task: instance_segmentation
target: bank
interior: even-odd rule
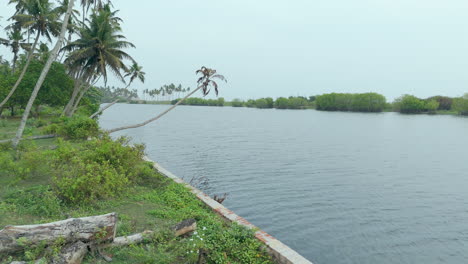
[[[39,224],[60,220],[116,212],[118,216],[117,236],[126,236],[148,230],[155,232],[146,238],[145,243],[121,248],[109,248],[104,254],[112,257],[112,263],[198,263],[202,255],[207,263],[311,263],[305,260],[297,261],[299,255],[270,236],[234,214],[230,216],[221,212],[233,213],[218,204],[213,208],[213,200],[200,192],[172,177],[170,173],[160,168],[154,169],[155,163],[143,160],[144,151],[141,145],[130,145],[128,139],[122,138],[114,140],[105,135],[95,135],[91,140],[63,138],[29,141],[23,141],[17,151],[12,150],[7,142],[0,145],[0,228],[9,225]],[[46,258],[51,260],[62,245],[57,245],[53,248],[42,245],[34,245],[14,254],[0,255],[0,263],[7,263],[14,260],[29,261]],[[52,125],[58,127],[63,126],[51,117],[43,117],[29,121],[28,130],[31,135],[43,134],[50,131]],[[171,230],[174,225],[186,219],[196,219],[198,228],[196,232],[186,237],[176,237]],[[0,127],[1,133],[7,137],[14,133],[18,120],[13,119],[3,119]],[[82,263],[106,263],[102,256],[88,254]]]

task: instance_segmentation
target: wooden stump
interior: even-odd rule
[[[117,217],[115,213],[111,213],[105,215],[85,217],[81,218],[74,218],[50,223],[35,225],[11,226],[7,226],[0,231],[0,255],[20,251],[27,247],[35,246],[44,243],[49,245],[62,238],[66,244],[73,244],[78,241],[85,243],[90,241],[97,242],[108,242],[114,240],[116,229]]]

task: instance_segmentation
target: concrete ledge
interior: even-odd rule
[[[143,158],[147,161],[152,162],[155,169],[162,174],[178,183],[183,184],[189,188],[198,198],[219,215],[228,221],[235,222],[250,229],[257,230],[255,233],[256,238],[266,245],[267,252],[279,263],[284,264],[312,264],[312,263],[296,252],[272,236],[252,224],[245,219],[237,215],[232,211],[223,206],[201,191],[185,182],[181,179],[162,167],[162,166],[146,157]]]

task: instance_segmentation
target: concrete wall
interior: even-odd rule
[[[203,192],[184,182],[184,181],[165,169],[157,163],[147,158],[144,158],[154,164],[154,168],[163,175],[172,179],[176,182],[185,185],[203,202],[214,211],[228,221],[235,222],[250,229],[257,230],[255,233],[256,238],[266,245],[266,250],[278,263],[285,264],[290,264],[294,263],[301,264],[312,264],[312,263],[284,244],[267,233],[261,230],[243,218],[237,215],[233,212],[211,198]]]

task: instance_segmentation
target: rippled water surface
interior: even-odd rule
[[[207,177],[210,183],[204,190],[209,194],[229,192],[225,205],[291,247],[316,264],[359,263],[468,263],[468,118],[449,116],[403,115],[392,113],[366,114],[354,113],[322,112],[311,110],[266,110],[224,107],[199,107],[181,106],[158,121],[141,128],[119,132],[146,144],[148,155],[178,176],[189,180],[194,177]],[[144,120],[169,107],[158,105],[132,105],[120,104],[108,109],[99,120],[105,129]]]

